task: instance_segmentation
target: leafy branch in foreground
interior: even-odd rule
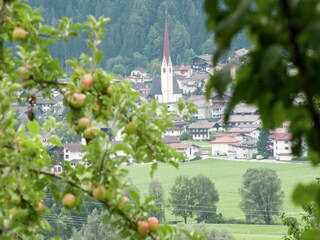
[[[138,163],[152,163],[150,172],[151,176],[156,169],[158,162],[165,162],[177,166],[177,161],[182,160],[182,155],[162,143],[162,135],[166,128],[171,125],[171,118],[176,115],[168,113],[166,105],[159,105],[154,101],[150,103],[140,97],[138,93],[132,90],[129,83],[113,81],[113,75],[104,71],[100,66],[104,54],[98,48],[104,37],[109,19],[102,17],[98,19],[90,16],[85,24],[74,24],[70,19],[62,18],[57,27],[43,25],[39,10],[32,10],[29,5],[21,3],[17,0],[6,1],[2,0],[0,11],[0,180],[0,233],[3,239],[42,239],[40,231],[51,229],[44,217],[45,207],[42,200],[45,196],[45,191],[50,190],[54,199],[63,204],[66,209],[80,209],[85,198],[94,199],[104,205],[105,221],[110,223],[119,230],[120,236],[135,239],[176,239],[183,231],[185,238],[201,239],[200,235],[182,230],[180,231],[171,226],[160,224],[158,229],[154,228],[154,221],[149,220],[148,212],[154,207],[151,197],[141,201],[139,194],[132,190],[131,195],[134,203],[128,203],[122,191],[129,185],[126,178],[127,172],[120,165],[134,160]],[[59,175],[50,172],[51,160],[42,141],[40,133],[50,134],[48,141],[51,145],[62,146],[56,134],[62,124],[50,116],[41,126],[37,120],[38,117],[34,110],[39,92],[46,98],[52,98],[52,90],[58,90],[63,97],[63,104],[69,110],[66,116],[66,125],[84,138],[86,143],[83,147],[81,163],[73,167],[65,160],[63,173]],[[65,62],[73,71],[68,75],[64,74],[57,59],[53,58],[48,46],[54,44],[59,40],[68,41],[72,36],[85,38],[89,53],[80,54],[79,59],[70,59]],[[16,120],[13,104],[23,103],[29,107],[28,122],[19,124]],[[112,135],[121,134],[123,141],[119,143],[114,143],[109,135],[100,130],[101,125],[112,130]],[[185,106],[180,109],[184,114],[186,108],[192,106]],[[26,94],[18,95],[16,91],[24,91]],[[65,78],[69,81],[60,81]],[[142,222],[144,226],[141,231]]]
[[[320,125],[319,96],[320,92],[319,75],[320,54],[319,49],[319,25],[320,15],[318,9],[320,1],[314,0],[309,1],[299,0],[272,0],[268,1],[248,0],[239,1],[215,0],[205,0],[205,7],[208,17],[208,28],[215,31],[215,41],[217,48],[212,60],[216,65],[220,58],[229,47],[232,41],[238,33],[245,31],[252,42],[252,46],[245,60],[241,66],[234,81],[234,90],[229,104],[226,111],[225,121],[227,121],[233,109],[238,103],[243,102],[257,105],[264,128],[272,130],[286,122],[290,123],[289,130],[292,135],[292,153],[299,156],[307,144],[308,154],[313,164],[316,165],[320,163]],[[315,219],[320,219],[319,208],[320,204],[319,200],[320,188],[313,184],[297,186],[293,195],[295,203],[304,205],[308,202],[315,202]],[[226,67],[223,71],[214,72],[205,90],[208,97],[214,88],[220,95],[225,91],[231,80],[230,72]],[[320,235],[319,229],[304,229],[306,237],[300,239],[314,239]]]

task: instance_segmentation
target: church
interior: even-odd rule
[[[165,20],[164,34],[163,57],[161,67],[161,73],[160,77],[156,77],[153,81],[150,93],[150,96],[155,99],[160,103],[173,103],[178,101],[182,96],[182,90],[180,87],[176,78],[173,74],[173,69],[171,57],[170,53],[169,38],[168,27],[167,20]]]

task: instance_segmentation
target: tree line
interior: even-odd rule
[[[214,49],[214,45],[212,39],[212,33],[208,32],[205,27],[206,17],[203,11],[203,4],[204,0],[198,1],[187,0],[179,2],[175,1],[147,0],[135,0],[129,1],[125,0],[113,1],[115,0],[95,1],[83,0],[79,1],[71,0],[67,2],[60,0],[54,2],[42,0],[31,0],[30,3],[34,8],[40,8],[47,24],[57,25],[57,20],[63,16],[71,17],[74,22],[82,22],[86,20],[86,15],[92,15],[98,18],[101,16],[109,17],[111,20],[108,26],[105,43],[101,44],[101,49],[106,57],[107,61],[100,64],[108,70],[124,76],[129,74],[135,67],[143,67],[149,70],[153,74],[158,74],[154,69],[154,64],[157,69],[162,59],[164,21],[167,15],[169,26],[169,32],[171,53],[172,59],[174,64],[190,64],[193,57],[197,55],[211,53]],[[63,62],[68,58],[77,57],[83,52],[89,52],[84,42],[77,39],[72,39],[68,43],[62,42],[51,48],[52,54]],[[234,49],[249,45],[243,34],[234,43]],[[67,69],[67,64],[63,66]]]

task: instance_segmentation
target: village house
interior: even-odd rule
[[[202,122],[198,121],[200,122],[196,122],[189,125],[187,129],[188,131],[191,135],[192,136],[192,140],[197,141],[210,140],[210,132],[217,130],[220,126],[219,124],[212,122]]]
[[[212,117],[214,121],[218,121],[221,120],[224,114],[225,108],[228,103],[230,99],[230,94],[226,93],[225,93],[221,96],[220,97],[217,93],[213,93],[210,98],[212,110]]]
[[[229,128],[228,131],[229,133],[242,134],[249,136],[255,139],[258,139],[260,134],[261,127],[260,125],[254,126],[256,125],[238,125],[240,126]]]
[[[175,136],[172,136],[166,135],[162,137],[162,140],[164,144],[168,145],[169,144],[178,143],[182,142]]]
[[[179,136],[184,132],[186,131],[186,122],[182,119],[177,119],[173,120],[173,122],[174,126],[170,127],[169,126],[166,130],[166,135],[173,136]]]
[[[196,157],[197,156],[196,153],[199,152],[200,147],[194,144],[188,143],[172,143],[167,145],[173,148],[177,150],[176,151],[182,154],[186,157],[186,160],[190,160]]]
[[[132,71],[131,72],[130,76],[136,77],[140,77],[143,78],[148,76],[148,74],[147,70],[141,67],[137,67],[139,68],[136,68]]]
[[[57,164],[51,167],[51,172],[57,174],[59,174],[63,172],[63,165],[61,164]]]
[[[150,87],[144,83],[142,82],[136,82],[131,84],[131,88],[135,90],[143,97],[147,96],[148,95],[150,91]]]
[[[237,105],[236,105],[234,109],[233,110],[233,115],[258,115],[258,110],[256,106],[252,105],[244,104],[245,103],[241,103]]]
[[[252,159],[253,154],[258,152],[257,147],[257,143],[256,141],[252,141],[248,140],[250,141],[246,141],[235,143],[231,143],[229,144],[230,148],[229,147],[228,157],[238,159]]]
[[[230,115],[228,122],[228,127],[233,127],[241,125],[261,125],[261,120],[259,115]]]
[[[67,143],[63,144],[63,157],[64,161],[69,161],[73,167],[74,165],[75,167],[75,163],[77,163],[82,160],[82,146],[84,146],[80,143]]]
[[[234,53],[234,57],[236,58],[240,58],[246,56],[248,53],[249,52],[248,49],[244,48],[243,48],[236,50]]]
[[[63,101],[63,95],[60,94],[55,96],[51,99],[41,97],[37,97],[36,102],[36,106],[43,112],[47,112],[51,110],[52,110],[57,113],[58,109],[63,108],[63,104],[62,99]],[[56,106],[56,109],[54,109],[54,106]]]
[[[193,74],[193,70],[191,66],[187,66],[181,65],[183,66],[174,66],[173,69],[173,74],[182,76],[186,78],[191,78],[189,77]]]
[[[212,146],[212,155],[215,156],[227,156],[230,150],[231,151],[232,149],[231,144],[238,144],[241,142],[238,139],[230,137],[219,137],[212,141],[211,140]]]
[[[292,154],[292,142],[291,144],[292,135],[289,133],[273,133],[268,137],[272,140],[273,146],[273,156],[276,160],[283,161],[288,160],[292,160],[293,155]]]
[[[192,59],[193,63],[192,64],[192,68],[197,71],[211,72],[212,64],[212,56],[208,54],[204,55],[197,56]]]

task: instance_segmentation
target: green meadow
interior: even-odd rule
[[[165,191],[166,198],[169,198],[169,192],[177,176],[182,175],[193,176],[201,174],[208,176],[214,183],[218,191],[220,200],[217,205],[217,212],[222,214],[225,218],[244,219],[244,213],[240,210],[239,205],[240,199],[239,190],[244,172],[249,168],[257,168],[261,167],[275,170],[282,182],[282,188],[285,194],[283,208],[283,212],[299,218],[302,209],[294,205],[291,200],[291,194],[294,187],[297,183],[307,183],[312,181],[319,177],[319,168],[311,166],[309,163],[305,163],[289,162],[291,163],[256,161],[240,161],[212,159],[205,160],[182,163],[179,166],[179,170],[168,164],[159,164],[156,172],[154,178],[159,179],[163,186]],[[229,225],[224,224],[219,226],[226,226],[234,235],[238,239],[281,239],[281,237],[286,231],[286,227],[282,226],[246,225]],[[137,186],[143,195],[147,195],[149,182],[151,181],[150,173],[150,165],[146,164],[144,165],[137,165],[125,167],[129,172],[129,176],[133,184]],[[170,215],[170,211],[166,210],[167,220],[182,220]],[[265,229],[270,229],[271,233]],[[280,220],[276,220],[280,223]]]

